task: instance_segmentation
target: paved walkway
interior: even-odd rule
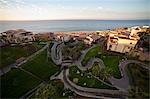
[[[141,67],[150,71],[150,67],[148,66],[147,65],[135,60],[125,60],[121,62],[120,61],[119,67],[121,74],[122,78],[121,79],[117,79],[112,76],[113,77],[109,78],[109,80],[113,85],[123,89],[126,90],[128,90],[130,84],[129,83],[129,78],[126,72],[126,67],[128,64],[135,63],[140,65],[138,66],[142,66]]]
[[[69,69],[65,70],[63,70],[63,73],[59,73],[61,74],[57,77],[56,75],[51,77],[51,79],[61,79],[64,83],[66,87],[67,87],[76,93],[82,96],[90,97],[95,98],[114,97],[115,94],[115,98],[119,97],[123,97],[128,95],[127,90],[129,86],[129,80],[127,75],[125,71],[125,67],[128,66],[126,65],[132,63],[143,64],[141,65],[140,66],[146,69],[150,70],[149,66],[147,66],[144,64],[138,61],[132,60],[125,60],[123,61],[119,64],[119,67],[122,77],[121,79],[117,79],[113,77],[109,78],[109,80],[113,85],[114,86],[119,89],[121,90],[117,91],[119,90],[115,91],[117,90],[114,91],[106,89],[99,89],[89,88],[85,88],[78,86],[69,80],[68,76],[69,72]],[[105,68],[105,66],[102,60],[98,58],[91,58],[86,65],[87,66],[83,66],[81,63],[81,62],[89,50],[95,47],[97,45],[94,45],[94,46],[90,48],[85,50],[86,51],[82,51],[83,53],[79,59],[80,60],[75,61],[75,63],[78,67],[80,70],[84,71],[91,68],[94,63],[94,62],[98,62],[100,67],[101,68]],[[52,58],[56,56],[58,57],[62,57],[62,55],[58,53],[57,53],[53,50],[59,50],[59,52],[61,52],[60,47],[53,47],[51,51],[56,53],[53,53]],[[54,60],[54,61],[57,65],[60,61],[59,62]],[[56,46],[59,44],[54,45]],[[103,96],[105,97],[102,97]]]
[[[64,82],[65,86],[70,88],[73,91],[78,94],[82,96],[97,98],[102,98],[106,97],[104,98],[109,97],[109,98],[112,97],[112,98],[115,97],[113,98],[123,97],[127,95],[128,93],[121,91],[121,92],[120,94],[120,90],[116,92],[114,90],[110,91],[112,90],[102,89],[86,88],[78,86],[69,80],[68,76],[69,70],[70,69],[66,70],[62,70],[65,72],[61,73],[60,74],[58,77],[55,75],[50,78],[51,80],[54,79],[60,79]],[[83,67],[81,64],[81,60],[80,60],[76,63],[81,66],[78,67],[82,70],[86,70],[87,68],[91,68],[91,64],[92,65],[95,63],[93,62],[98,62],[101,64],[98,66],[101,66],[101,68],[105,68],[104,67],[103,61],[97,58],[92,58],[94,59],[90,59],[90,60],[87,64],[87,66]],[[85,56],[88,51],[93,48],[96,46],[93,46],[92,48],[88,49],[87,50],[87,51],[83,51],[86,53],[81,56],[81,57]],[[52,57],[54,57],[57,55],[52,54]],[[59,61],[53,61],[58,64],[57,62]],[[59,47],[54,47],[57,48],[59,49]],[[63,56],[58,56],[61,57]],[[56,44],[55,46],[57,46]],[[57,54],[56,52],[55,54]],[[59,55],[61,55],[60,53]],[[82,57],[81,59],[83,59]]]
[[[65,87],[70,89],[79,95],[87,97],[96,98],[103,98],[107,99],[108,97],[109,99],[116,98],[114,99],[120,98],[124,98],[129,95],[127,94],[129,93],[122,91],[118,90],[102,89],[88,88],[79,86],[75,84],[71,81],[70,81],[68,76],[69,74],[69,69],[64,70],[66,69],[64,69],[57,77],[53,78],[51,78],[51,80],[54,79],[61,79],[64,83]]]
[[[53,57],[51,57],[54,62],[56,65],[60,65],[62,62],[62,54],[60,50],[61,49],[60,46],[61,48],[61,43],[54,42],[54,44],[51,49],[51,56]]]

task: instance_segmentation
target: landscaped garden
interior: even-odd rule
[[[121,56],[113,55],[106,54],[102,54],[98,57],[101,59],[102,59],[106,67],[106,69],[110,69],[114,77],[119,79],[120,77],[121,79],[121,74],[119,68],[119,61],[123,58]]]
[[[149,99],[150,98],[149,89],[149,82],[150,80],[149,75],[149,71],[137,65],[140,65],[138,64],[129,64],[127,68],[128,68],[129,72],[130,82],[131,87],[129,91],[131,96],[131,98],[145,99]]]
[[[41,98],[45,99],[54,98],[58,98],[63,97],[64,86],[62,82],[58,80],[53,80],[55,81],[49,81],[49,83],[43,86],[41,87],[43,88],[38,89],[35,93],[31,98],[40,98],[41,99]]]
[[[118,65],[119,65],[119,61],[123,58],[121,56],[115,55],[109,55],[109,53],[101,53],[103,52],[101,46],[102,45],[97,45],[97,46],[89,50],[82,61],[82,64],[85,65],[88,61],[90,58],[95,57],[102,59],[106,67],[106,69],[110,71],[110,72],[114,77],[119,79],[120,77],[121,79],[121,76]]]
[[[101,49],[100,45],[97,45],[97,46],[89,50],[82,61],[83,66],[84,65],[88,62],[90,58],[97,56],[100,54],[101,54]]]
[[[12,70],[6,74],[2,76],[1,77],[1,98],[18,98],[23,95],[27,92],[35,87],[41,83],[41,81],[39,81],[39,80],[24,72],[18,69],[14,69]]]
[[[92,77],[91,75],[81,71],[75,66],[73,66],[69,68],[69,79],[75,83],[80,86],[92,88],[107,89],[117,89],[113,87],[111,87],[103,83],[97,79]]]
[[[47,79],[52,75],[59,70],[59,67],[54,64],[51,59],[50,57],[48,60],[47,55],[47,50],[45,50],[39,54],[35,57],[32,57],[34,58],[30,60],[26,63],[21,66],[22,68],[32,73],[41,78],[45,80]]]
[[[13,69],[1,77],[1,83],[2,97],[5,98],[17,98],[23,95],[40,84],[42,81],[18,69]],[[57,71],[59,70],[59,67],[54,64],[49,57],[49,59],[47,59],[47,50],[44,50],[44,51],[37,55],[31,59],[26,63],[21,66],[22,68],[26,70],[43,79],[44,80],[49,80],[47,79]]]
[[[38,43],[34,42],[33,44],[21,45],[12,46],[8,46],[2,47],[0,51],[1,51],[0,55],[1,57],[1,61],[0,68],[7,66],[13,63],[15,63],[16,60],[22,57],[26,57],[29,56],[43,47],[45,45],[39,45]]]
[[[77,60],[80,56],[81,55],[81,51],[85,49],[85,44],[83,42],[79,42],[75,45],[71,45],[73,46],[67,45],[63,46],[62,50],[62,54],[64,58],[71,57],[72,57],[73,60]]]

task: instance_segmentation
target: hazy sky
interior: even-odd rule
[[[0,0],[0,20],[35,20],[62,19],[147,19],[149,18],[150,20],[150,0]]]

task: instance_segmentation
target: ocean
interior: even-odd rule
[[[150,25],[150,20],[41,20],[39,21],[0,21],[0,32],[3,32],[7,30],[14,29],[24,29],[28,31],[31,31],[36,33],[43,32],[61,32],[78,31],[92,31],[103,30],[112,29],[118,27],[128,27],[140,25]]]

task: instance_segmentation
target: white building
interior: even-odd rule
[[[63,42],[67,42],[72,38],[68,35],[66,35],[61,38]]]
[[[85,43],[91,45],[93,41],[93,40],[94,39],[89,36],[87,36],[84,40]]]
[[[142,29],[138,26],[133,26],[135,27],[131,27],[131,32],[130,30],[131,34],[130,33],[131,37],[133,35],[137,35],[137,33],[142,31]]]
[[[16,37],[16,38],[18,42],[26,42],[35,41],[35,38],[32,32],[19,32],[13,35]]]
[[[116,36],[112,34],[110,34],[108,38],[107,45],[107,50],[118,52],[123,53],[129,52],[132,48],[133,50],[138,41],[138,39],[130,39],[128,36],[124,37],[126,36],[122,37],[118,36],[120,35]]]
[[[33,33],[32,32],[28,32],[24,30],[20,29],[18,30],[9,30],[5,32],[1,33],[1,34],[5,40],[9,42],[10,43],[19,43],[26,42],[35,41],[35,38]]]

